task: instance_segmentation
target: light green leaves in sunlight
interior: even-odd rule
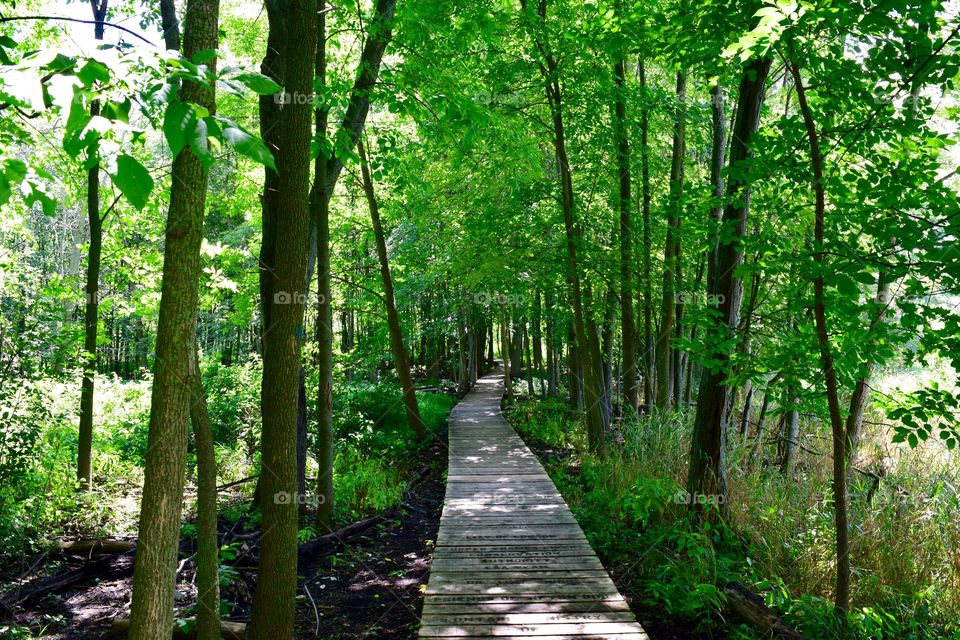
[[[107,170],[113,182],[129,202],[139,210],[146,206],[154,185],[154,181],[150,174],[138,160],[125,154],[119,156],[116,160],[116,166],[114,170]]]

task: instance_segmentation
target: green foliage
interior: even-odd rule
[[[615,575],[647,609],[696,622],[703,630],[722,628],[733,637],[754,637],[726,627],[722,586],[732,580],[751,586],[793,626],[810,638],[837,638],[838,621],[829,598],[832,581],[833,510],[829,498],[829,459],[804,471],[801,482],[756,473],[745,461],[753,442],[730,436],[730,523],[724,524],[690,517],[684,485],[685,454],[689,449],[689,425],[675,416],[643,419],[623,425],[623,443],[602,457],[586,454],[584,444],[569,449],[570,433],[584,429],[566,405],[551,401],[522,403],[508,415],[525,439],[539,448],[553,451],[546,466],[591,543]],[[874,640],[900,638],[923,640],[957,636],[956,613],[960,604],[951,585],[957,574],[942,574],[937,568],[955,550],[960,534],[955,518],[959,497],[942,482],[960,482],[951,464],[931,464],[910,456],[901,459],[888,478],[895,490],[879,490],[869,503],[865,496],[871,492],[869,483],[853,482],[853,518],[861,524],[853,551],[858,572],[851,615],[852,638]],[[564,424],[544,429],[540,424]]]
[[[427,443],[418,443],[412,438],[406,418],[399,387],[394,383],[351,382],[338,386],[339,392],[335,397],[335,426],[337,433],[334,484],[335,506],[338,518],[347,521],[401,505],[406,488],[405,478],[418,470],[418,451]],[[421,393],[417,396],[420,411],[429,439],[444,423],[457,398],[441,393]]]

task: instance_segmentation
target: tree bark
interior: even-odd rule
[[[194,359],[196,366],[190,380],[191,390],[190,417],[194,435],[194,444],[197,457],[197,530],[196,583],[197,591],[196,640],[219,640],[221,630],[219,576],[219,546],[217,534],[217,468],[212,427],[207,406],[207,400],[199,368],[199,353],[195,351]]]
[[[641,177],[643,236],[643,256],[642,260],[643,276],[644,354],[644,406],[648,412],[654,401],[655,365],[656,356],[653,334],[652,304],[652,266],[651,192],[649,160],[649,113],[644,107],[641,111]],[[638,62],[638,71],[641,88],[646,92],[646,80],[644,63],[641,58]]]
[[[633,308],[633,236],[630,161],[630,148],[626,128],[625,62],[621,59],[615,64],[614,71],[616,90],[614,109],[614,121],[617,161],[619,173],[620,253],[620,270],[621,284],[620,293],[622,344],[623,415],[629,417],[634,417],[637,413],[639,401],[638,397],[636,359],[637,354]]]
[[[266,287],[275,295],[263,336],[262,428],[261,499],[262,515],[259,570],[248,636],[252,640],[293,637],[297,575],[298,496],[297,443],[301,336],[306,295],[304,277],[307,267],[307,245],[309,228],[310,152],[312,110],[309,101],[295,99],[284,105],[279,114],[280,131],[277,148],[278,179],[274,217],[274,263],[271,271],[264,273]],[[312,95],[317,35],[316,4],[297,1],[279,9],[268,2],[268,17],[271,23],[271,33],[281,33],[284,90],[289,94],[303,96]]]
[[[818,342],[825,382],[830,420],[833,437],[833,472],[834,512],[836,543],[836,582],[834,600],[837,613],[845,622],[849,607],[850,591],[850,577],[847,466],[847,437],[840,407],[838,385],[828,330],[826,325],[825,288],[822,269],[825,261],[824,227],[825,223],[825,202],[824,163],[819,144],[819,134],[806,98],[806,93],[798,67],[792,63],[787,63],[797,92],[798,105],[805,125],[810,150],[815,201],[814,256],[819,270],[814,279],[814,312]]]
[[[369,207],[384,290],[384,303],[386,308],[389,332],[397,374],[401,384],[408,423],[418,439],[425,439],[426,433],[420,415],[411,375],[409,362],[404,342],[395,300],[394,285],[392,279],[384,234],[364,143],[357,141],[357,148],[359,153],[363,187]]]
[[[333,480],[334,470],[334,434],[332,400],[333,374],[333,321],[332,312],[329,213],[329,197],[326,191],[326,181],[327,158],[320,152],[314,162],[314,179],[310,199],[311,215],[314,219],[318,235],[317,270],[318,283],[316,332],[318,348],[317,429],[316,457],[318,466],[316,524],[319,531],[331,531],[334,506]],[[318,27],[315,72],[322,88],[326,86],[326,21],[325,0],[317,0]],[[315,110],[315,124],[317,135],[322,144],[326,140],[327,130],[328,108],[324,105]]]
[[[559,169],[567,253],[567,268],[574,308],[574,330],[583,382],[583,389],[589,447],[593,451],[604,450],[604,438],[603,419],[600,404],[602,400],[599,379],[600,372],[595,370],[591,362],[589,341],[586,331],[586,325],[578,263],[577,248],[581,235],[575,224],[575,204],[571,170],[566,147],[563,113],[563,100],[557,59],[544,39],[543,34],[538,32],[533,35],[543,60],[540,69],[545,82],[545,89],[553,125],[555,153]],[[546,20],[546,2],[539,2],[536,17],[541,27]],[[528,0],[521,0],[522,9],[534,25],[534,18],[528,10]]]
[[[730,230],[719,234],[713,274],[708,274],[708,302],[717,301],[717,312],[707,324],[707,345],[724,345],[729,343],[730,334],[739,326],[742,286],[736,271],[743,259],[741,240],[746,235],[746,224],[749,212],[750,176],[745,173],[744,166],[750,155],[749,141],[758,129],[765,82],[771,63],[770,58],[759,58],[747,62],[740,84],[736,118],[729,162],[734,177],[730,180],[729,191],[734,197],[724,210],[721,226]],[[691,494],[714,495],[726,505],[727,492],[725,463],[727,426],[733,409],[732,397],[733,390],[728,383],[730,351],[725,345],[711,356],[719,362],[703,369],[698,397],[691,448],[688,489]]]
[[[675,116],[670,183],[670,199],[667,230],[664,252],[664,271],[663,275],[661,324],[656,347],[656,407],[662,411],[669,411],[674,393],[673,346],[675,335],[677,297],[675,288],[678,259],[680,214],[682,203],[684,174],[685,140],[686,74],[681,71],[676,74],[676,98],[678,105],[678,112]]]
[[[100,178],[100,163],[96,162],[87,171],[87,213],[90,237],[89,242],[85,289],[84,334],[84,347],[81,358],[83,375],[81,385],[79,414],[77,476],[81,491],[89,491],[92,483],[92,452],[94,397],[97,353],[99,285],[102,245],[102,223],[99,192]],[[103,40],[104,30],[102,22],[106,17],[108,0],[90,0],[95,26],[95,40]],[[99,117],[100,105],[98,100],[93,100],[90,106],[91,117]]]
[[[171,636],[173,624],[173,599],[188,436],[189,406],[191,399],[189,380],[195,373],[195,335],[200,269],[200,251],[208,176],[208,170],[188,146],[173,161],[170,200],[165,236],[164,261],[147,454],[131,608],[131,639],[152,640]],[[218,47],[219,0],[188,0],[185,15],[183,53],[187,58]],[[215,111],[214,88],[186,81],[180,90],[181,100]]]

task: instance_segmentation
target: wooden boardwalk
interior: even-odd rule
[[[445,502],[421,619],[420,638],[486,638],[548,640],[648,640],[646,635],[588,543],[580,527],[540,463],[501,415],[502,375],[487,376],[452,410],[449,433],[449,467]]]

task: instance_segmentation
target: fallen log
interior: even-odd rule
[[[727,599],[727,607],[739,618],[763,634],[787,640],[806,640],[804,636],[782,623],[781,618],[767,607],[761,598],[742,584],[735,582],[731,582],[722,589]]]
[[[227,640],[243,640],[247,626],[243,623],[227,621],[221,621],[221,627],[220,631],[221,637]],[[177,620],[171,637],[175,640],[190,640],[195,637],[194,626],[192,625],[193,619],[188,619],[184,620]],[[108,635],[112,637],[117,637],[126,635],[129,631],[130,625],[130,619],[115,619],[111,625]],[[189,626],[189,631],[184,630],[185,626]]]
[[[135,543],[131,541],[111,539],[96,539],[92,540],[61,541],[53,552],[69,555],[75,555],[88,556],[96,554],[112,554],[125,553],[134,549]]]
[[[393,510],[350,524],[338,530],[301,544],[298,549],[298,555],[301,560],[325,551],[334,549],[355,537],[386,520],[393,515]]]
[[[133,572],[133,551],[128,551],[118,556],[114,555],[105,556],[89,562],[78,568],[61,574],[51,576],[40,580],[26,589],[17,588],[4,595],[3,600],[9,605],[28,605],[40,598],[50,593],[56,593],[95,577],[115,579],[130,576]]]

